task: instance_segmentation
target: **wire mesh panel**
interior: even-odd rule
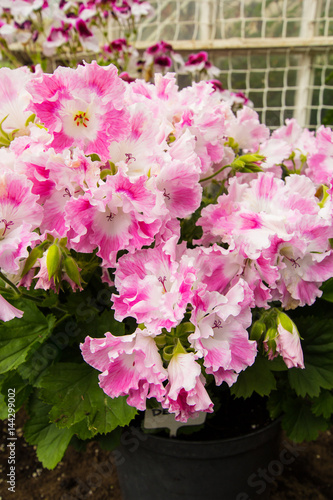
[[[149,1],[155,9],[155,15],[139,27],[138,40],[149,40],[166,39],[170,41],[209,40],[226,40],[232,38],[250,39],[255,38],[289,38],[304,36],[304,21],[311,21],[310,29],[318,36],[333,36],[333,0],[153,0]]]
[[[312,128],[328,120],[333,111],[333,53],[331,48],[302,50],[288,49],[284,50],[278,49],[235,51],[214,51],[212,58],[213,63],[221,69],[220,79],[226,88],[243,90],[253,103],[255,108],[259,113],[263,122],[274,128],[284,123],[286,118],[296,117],[302,125]],[[306,94],[300,95],[299,79],[304,69],[304,60],[311,60],[311,65],[307,88],[301,90]]]
[[[263,121],[272,128],[280,126],[287,118],[296,117],[301,125],[313,128],[322,123],[332,124],[333,107],[333,0],[156,0],[150,2],[155,10],[154,15],[139,26],[137,48],[142,49],[161,39],[172,43],[174,49],[185,55],[198,50],[208,50],[210,59],[221,71],[220,79],[223,85],[230,90],[242,90],[253,102]],[[183,77],[179,81],[184,85],[187,79]]]

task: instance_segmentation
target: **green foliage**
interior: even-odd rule
[[[329,302],[333,302],[333,278],[331,278],[325,282],[321,287],[321,289],[323,293],[321,298]]]
[[[198,239],[202,237],[202,228],[196,224],[196,223],[200,216],[201,210],[206,204],[202,203],[199,209],[193,213],[192,217],[182,219],[180,224],[181,226],[181,241],[187,241],[190,245],[192,241]]]
[[[282,415],[282,427],[287,433],[289,438],[297,442],[313,440],[317,438],[320,431],[327,429],[330,425],[333,412],[333,323],[329,309],[323,300],[314,307],[304,309],[305,314],[310,311],[315,311],[317,315],[306,315],[294,318],[302,338],[302,345],[304,356],[305,370],[293,368],[279,374],[277,378],[277,390],[272,392],[269,398],[268,407],[272,419]]]
[[[93,325],[93,335],[96,339],[96,337],[103,337],[107,331],[111,332],[114,336],[121,336],[125,334],[125,324],[119,322],[114,319],[114,311],[110,309],[105,309],[98,319],[98,323]]]
[[[59,351],[50,340],[41,345],[37,345],[37,348],[29,352],[29,357],[17,368],[18,372],[25,381],[30,384],[36,387],[39,387],[39,378],[44,372],[53,362],[53,361],[57,356]]]
[[[0,373],[4,373],[10,370],[16,369],[26,358],[29,352],[38,345],[42,344],[49,336],[54,328],[55,318],[53,315],[44,316],[33,302],[22,302],[13,304],[25,312],[21,319],[16,318],[0,325]]]
[[[304,397],[306,396],[315,397],[319,396],[321,389],[333,389],[333,319],[325,319],[319,320],[315,317],[308,317],[304,318],[298,318],[297,323],[302,340],[302,346],[304,355],[305,369],[301,370],[293,368],[288,371],[288,377],[291,388],[293,388],[298,396]]]
[[[235,384],[232,385],[231,389],[231,393],[237,397],[241,397],[248,398],[255,392],[262,396],[270,395],[268,394],[276,388],[276,380],[271,370],[267,359],[258,354],[254,364],[239,374],[238,378]]]
[[[122,397],[110,399],[98,385],[98,372],[85,363],[57,363],[49,369],[42,379],[40,386],[42,387],[41,396],[43,400],[52,406],[50,413],[50,417],[52,421],[56,422],[59,428],[69,427],[86,419],[88,428],[90,431],[102,433],[110,432],[119,425],[127,425],[136,414],[136,410],[126,404],[126,398]]]
[[[111,290],[101,285],[99,278],[95,274],[97,258],[93,257],[87,264],[85,276],[89,276],[91,280],[90,286],[83,292],[68,294],[62,291],[58,294],[30,289],[29,294],[32,300],[13,300],[14,292],[10,289],[6,294],[13,304],[25,312],[22,318],[0,324],[0,379],[0,417],[4,419],[8,416],[6,397],[9,388],[15,387],[15,411],[28,401],[28,410],[30,418],[25,427],[25,438],[29,443],[37,446],[37,458],[48,468],[54,468],[61,459],[69,443],[73,439],[77,443],[104,435],[107,442],[109,432],[128,424],[136,414],[136,409],[127,405],[125,396],[111,400],[98,385],[98,372],[84,362],[78,345],[86,336],[103,337],[106,331],[110,331],[115,335],[124,335],[126,324],[115,321],[110,305]],[[76,260],[84,264],[84,257],[77,253]],[[57,315],[48,314],[51,308]]]
[[[321,431],[328,429],[328,421],[322,416],[316,416],[312,411],[309,402],[300,398],[296,399],[290,399],[285,402],[283,406],[284,413],[282,420],[282,427],[287,433],[288,437],[296,442],[308,441],[316,439]]]
[[[333,395],[332,391],[323,390],[318,397],[313,400],[313,406],[312,410],[315,415],[318,416],[322,415],[325,418],[329,419],[333,413]]]
[[[27,399],[32,390],[32,386],[26,383],[17,371],[14,370],[7,373],[4,377],[1,386],[1,392],[4,399],[5,404],[7,405],[7,399],[9,389],[15,388],[15,411],[17,412],[21,407]]]
[[[72,428],[59,429],[55,423],[50,422],[49,415],[50,406],[46,404],[38,398],[34,398],[29,407],[30,418],[26,423],[24,428],[26,441],[32,445],[36,445],[37,449],[37,456],[46,468],[53,469],[62,458],[69,444],[74,433]]]
[[[5,397],[1,392],[0,395],[0,419],[3,420],[7,419],[8,415],[8,409],[5,401]]]

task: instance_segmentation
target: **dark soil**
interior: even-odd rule
[[[8,449],[6,449],[6,422],[1,422],[3,438],[1,448],[2,452],[0,462],[1,467],[0,500],[12,499],[17,500],[66,500],[83,499],[104,500],[122,500],[117,477],[110,452],[102,451],[95,442],[89,443],[85,452],[80,452],[69,446],[63,459],[53,471],[45,470],[37,459],[34,448],[26,444],[22,435],[22,418],[18,414],[16,433],[17,437],[16,446],[16,484],[15,493],[8,491],[7,476],[9,471],[8,458]],[[296,446],[289,442],[289,446],[293,447],[293,461],[289,452],[289,465],[282,466],[283,470],[272,480],[271,500],[331,500],[333,496],[333,429],[322,433],[315,442],[302,444]],[[285,448],[288,441],[282,435],[281,444],[281,451]]]

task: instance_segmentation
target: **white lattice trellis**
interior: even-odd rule
[[[262,119],[273,128],[282,124],[286,118],[295,117],[302,126],[317,127],[329,112],[333,113],[333,0],[156,0],[150,2],[155,8],[154,16],[139,26],[136,47],[141,50],[161,39],[172,43],[174,49],[184,54],[200,50],[207,50],[213,63],[222,70],[220,78],[224,85],[231,90],[243,90],[253,102]],[[118,36],[115,27],[112,37]],[[179,81],[186,83],[186,77]]]

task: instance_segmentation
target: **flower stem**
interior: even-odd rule
[[[200,180],[199,181],[200,183],[211,179],[213,178],[221,172],[227,168],[231,168],[232,166],[228,164],[222,167],[214,173],[211,175],[207,177]]]
[[[44,300],[38,297],[34,297],[24,292],[22,292],[12,282],[0,271],[0,278],[12,288],[18,296],[40,303]],[[6,290],[2,288],[4,287],[0,287],[0,290]]]
[[[6,46],[0,38],[0,50],[9,60],[15,67],[15,68],[19,68],[21,65],[17,59],[14,55]]]
[[[56,321],[55,325],[53,326],[56,327],[60,325],[58,324],[60,324],[66,319],[71,316],[68,312],[67,315],[66,313],[63,317]]]
[[[6,277],[0,270],[0,278],[12,288],[17,294],[21,295],[21,294],[20,290]]]
[[[43,302],[43,300],[42,298],[30,296],[30,295],[24,292],[20,292],[19,290],[20,295],[24,298],[38,303]]]

